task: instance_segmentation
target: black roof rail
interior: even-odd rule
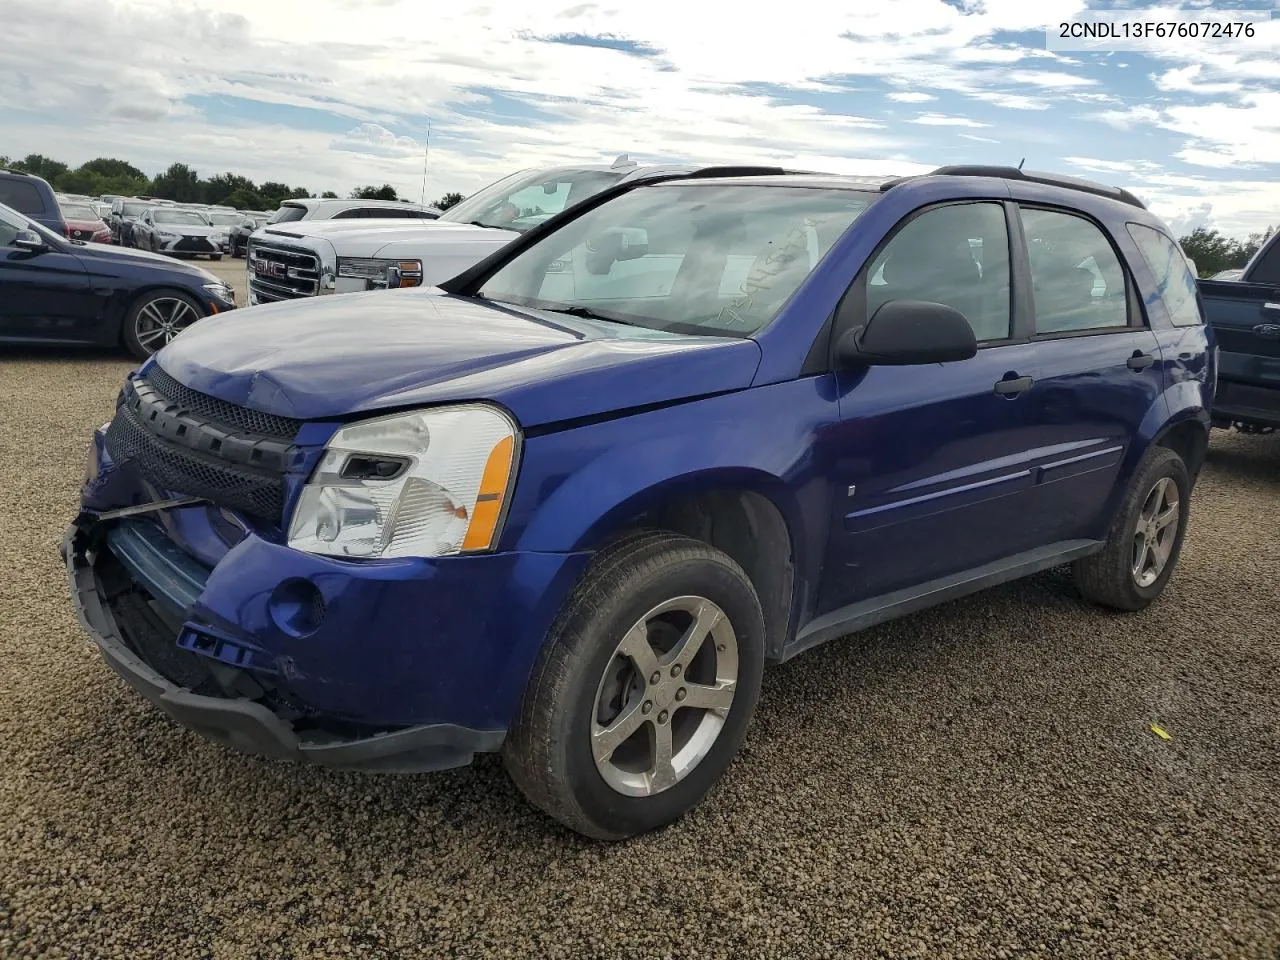
[[[0,173],[2,173],[19,176],[34,176],[30,173],[22,170],[16,170],[4,168],[0,168]]]
[[[1060,174],[1022,170],[1011,166],[983,165],[951,165],[938,168],[923,176],[987,177],[1020,181],[1067,188],[1113,199],[1146,210],[1145,204],[1129,191],[1122,188],[1108,186],[1088,180]],[[898,184],[918,177],[904,177],[884,183],[880,189],[885,192]]]
[[[780,167],[753,165],[723,165],[703,168],[697,170],[687,175],[686,179],[715,178],[745,176],[772,176],[785,175],[790,172]]]

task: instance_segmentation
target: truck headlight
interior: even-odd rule
[[[385,280],[387,268],[391,261],[375,258],[350,258],[338,257],[337,262],[337,273],[338,277],[381,281]]]
[[[519,432],[512,420],[496,406],[476,403],[430,409],[367,420],[338,429],[327,445],[322,460],[300,494],[289,528],[288,546],[305,552],[351,558],[433,557],[490,550],[496,543],[517,464]]]

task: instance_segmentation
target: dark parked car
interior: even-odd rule
[[[233,291],[210,272],[156,255],[62,237],[9,208],[0,206],[0,342],[21,343],[53,342],[105,346],[122,344],[139,358],[146,358],[200,318],[235,308]]]
[[[100,243],[112,243],[111,231],[106,223],[99,217],[96,206],[90,202],[81,203],[70,201],[60,201],[60,209],[67,225],[65,234],[69,239]]]
[[[0,204],[8,207],[31,219],[57,234],[66,236],[67,226],[54,191],[48,182],[36,176],[23,172],[0,169]]]
[[[530,230],[441,287],[369,292],[260,306],[189,331],[126,379],[113,421],[94,435],[80,515],[63,542],[77,608],[109,664],[160,709],[203,735],[252,753],[370,771],[424,771],[466,764],[475,752],[501,750],[512,777],[532,802],[584,835],[614,840],[670,822],[698,803],[731,763],[755,709],[764,667],[878,622],[1066,563],[1086,599],[1130,612],[1156,601],[1174,574],[1207,441],[1214,368],[1201,322],[1165,297],[1146,249],[1176,245],[1164,225],[1127,192],[1062,177],[984,166],[891,181],[805,175],[687,176],[616,185]]]
[[[1280,426],[1280,233],[1277,233],[1258,251],[1237,280],[1199,280],[1206,316],[1215,334],[1220,353],[1220,372],[1213,410],[1217,426],[1234,426],[1246,432],[1272,431]]]
[[[238,259],[246,254],[248,241],[253,232],[266,225],[270,218],[270,214],[258,211],[242,211],[240,217],[240,222],[232,228],[229,234],[230,254]]]
[[[135,198],[119,198],[113,202],[108,225],[117,244],[128,247],[135,246],[134,233],[134,225],[145,211],[155,208],[156,204]]]

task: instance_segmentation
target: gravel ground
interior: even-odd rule
[[[1119,616],[1082,606],[1061,570],[826,646],[766,674],[764,696],[742,756],[703,808],[667,831],[618,846],[595,846],[549,823],[524,805],[492,757],[462,771],[415,778],[376,778],[306,769],[242,757],[177,728],[128,690],[91,650],[71,612],[55,546],[73,510],[88,434],[107,417],[128,362],[113,355],[9,353],[0,358],[0,513],[7,547],[0,562],[0,957],[469,957],[1216,957],[1277,959],[1280,945],[1280,780],[1276,621],[1280,544],[1280,440],[1216,433],[1182,564],[1166,598],[1141,616]]]

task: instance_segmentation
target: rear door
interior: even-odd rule
[[[1147,413],[1161,400],[1166,378],[1160,346],[1139,305],[1136,288],[1112,239],[1104,228],[1079,212],[1022,204],[1020,218],[1032,291],[1033,340],[1040,372],[1029,395],[1042,445],[1056,452],[1039,458],[1024,532],[1038,544],[1103,537],[1104,510]]]

